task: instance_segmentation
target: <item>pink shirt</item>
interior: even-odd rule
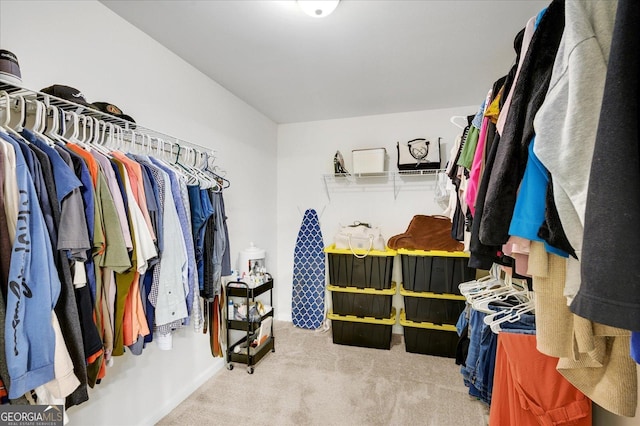
[[[479,184],[484,166],[485,150],[487,131],[490,120],[488,117],[484,117],[481,126],[478,140],[470,172],[470,176],[468,180],[467,190],[465,194],[467,205],[471,212],[472,216],[475,216],[475,205]],[[486,102],[487,107],[490,105],[492,96],[492,90],[490,90],[487,95]]]

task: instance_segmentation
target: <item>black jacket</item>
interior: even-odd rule
[[[534,134],[533,123],[534,117],[545,98],[551,77],[554,61],[564,29],[564,0],[554,0],[546,10],[534,34],[523,62],[519,77],[513,89],[512,102],[507,116],[507,120],[496,151],[495,163],[490,173],[479,231],[480,242],[487,245],[502,245],[509,239],[508,232],[515,204],[518,189],[523,176],[528,157],[528,146]]]

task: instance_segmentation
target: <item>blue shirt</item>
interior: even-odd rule
[[[535,155],[533,149],[535,141],[535,136],[529,145],[528,150],[529,154],[523,177],[517,197],[509,230],[509,235],[521,237],[533,241],[544,241],[537,234],[545,219],[546,197],[546,192],[549,180],[548,176],[549,172]],[[567,253],[544,242],[546,250],[551,253],[564,257],[569,257]]]
[[[53,213],[41,168],[40,163],[35,154],[26,143],[14,137],[14,138],[20,147],[27,164],[41,208],[53,248],[56,247],[57,239],[57,233],[54,226],[54,222]]]
[[[478,129],[480,129],[482,124],[484,113],[486,105],[486,99],[485,99],[480,106],[480,107],[473,120],[472,121],[472,125],[476,127]]]
[[[49,156],[53,170],[57,193],[58,198],[58,202],[62,204],[63,199],[76,188],[79,188],[82,184],[69,167],[55,150],[47,144],[35,137],[33,133],[26,129],[23,129],[22,134],[27,140],[35,145]]]
[[[60,293],[61,285],[54,263],[51,245],[43,216],[26,162],[18,144],[10,138],[0,132],[0,137],[13,146],[16,158],[16,175],[19,194],[19,212],[17,221],[16,236],[12,248],[6,309],[7,317],[11,319],[5,323],[5,351],[10,379],[9,398],[17,398],[54,378],[55,335],[52,325],[52,313]]]
[[[206,193],[202,198],[200,187],[196,185],[189,185],[188,191],[191,214],[191,219],[195,252],[195,257],[198,274],[199,289],[204,290],[204,265],[203,261],[204,253],[204,235],[206,228],[206,222],[213,213],[210,201]]]
[[[187,307],[190,316],[196,290],[196,286],[199,282],[198,278],[195,276],[197,267],[195,257],[194,242],[192,232],[188,225],[189,221],[188,216],[190,213],[190,206],[185,206],[181,194],[180,186],[177,175],[172,169],[153,157],[150,157],[151,162],[169,175],[171,187],[171,191],[179,218],[182,231],[187,249],[188,279],[190,290],[187,296]],[[189,318],[186,319],[185,324],[189,323]]]

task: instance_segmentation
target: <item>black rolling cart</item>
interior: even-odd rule
[[[247,311],[244,319],[230,318],[227,312],[226,328],[227,346],[227,369],[232,371],[234,362],[246,364],[248,373],[253,375],[254,365],[270,351],[275,352],[273,329],[273,279],[269,277],[268,281],[251,288],[246,282],[236,281],[229,282],[226,286],[225,292],[227,304],[234,298],[245,299]],[[258,318],[250,316],[250,306],[255,303],[257,297],[269,291],[271,309]],[[259,338],[262,324],[267,326],[269,322],[268,338],[255,347],[250,344]],[[246,335],[235,341],[231,342],[231,330],[246,331]],[[271,321],[264,322],[269,317]]]

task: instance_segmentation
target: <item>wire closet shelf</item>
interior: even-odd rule
[[[111,125],[123,130],[128,142],[143,146],[146,140],[147,147],[156,151],[163,151],[165,155],[173,156],[175,162],[179,158],[186,160],[187,156],[192,156],[194,162],[204,156],[207,163],[215,161],[216,155],[214,150],[149,128],[120,118],[77,103],[62,99],[52,95],[0,81],[0,93],[6,92],[12,100],[23,98],[27,104],[28,110],[35,109],[35,101],[41,102],[47,107],[55,107],[69,115],[75,114],[95,119],[99,124],[104,126]],[[8,108],[11,106],[2,104],[0,99],[0,108]],[[145,137],[138,140],[137,135]]]

